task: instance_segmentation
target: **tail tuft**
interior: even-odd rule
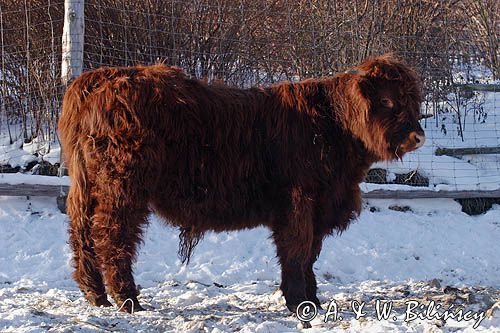
[[[182,263],[188,265],[190,261],[190,258],[194,249],[199,242],[203,237],[203,232],[196,231],[193,227],[180,227],[179,242],[179,247],[178,254],[180,259]]]

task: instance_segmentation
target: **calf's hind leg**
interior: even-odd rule
[[[102,186],[96,190],[97,202],[93,219],[92,233],[98,258],[104,270],[108,291],[122,311],[131,313],[137,311],[143,310],[137,299],[138,293],[132,273],[132,265],[136,257],[138,244],[141,240],[142,228],[147,222],[147,203],[144,199],[144,195],[135,192],[132,186],[127,186],[122,182],[115,180],[112,185]]]
[[[89,207],[88,202],[84,202],[74,199],[80,197],[74,193],[77,189],[72,187],[68,195],[67,206],[67,210],[70,222],[69,239],[69,244],[73,252],[73,262],[75,269],[73,276],[88,301],[95,306],[111,306],[106,294],[101,272],[94,248],[94,243],[91,236],[91,221],[89,217],[90,212],[86,211]]]

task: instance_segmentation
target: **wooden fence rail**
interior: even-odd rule
[[[456,86],[458,86],[464,90],[473,91],[479,91],[496,92],[500,92],[500,84],[460,84]]]
[[[435,156],[441,156],[445,155],[450,156],[477,155],[494,154],[500,154],[500,147],[478,147],[474,148],[439,148],[435,150]]]
[[[438,191],[428,190],[414,190],[410,191],[400,190],[392,190],[379,189],[361,193],[364,199],[408,199],[431,198],[448,198],[457,199],[480,198],[500,198],[500,189],[494,190],[472,190],[468,191],[442,190]]]
[[[8,184],[0,184],[0,196],[43,196],[56,197],[62,195],[64,195],[68,193],[69,186],[65,185],[48,185],[26,184],[14,184],[16,185]]]
[[[430,198],[451,198],[455,199],[472,198],[500,198],[500,189],[494,190],[469,190],[465,191],[445,190],[436,191],[428,189],[410,190],[375,189],[362,193],[364,199],[407,199]],[[70,186],[64,185],[48,185],[26,184],[4,184],[0,183],[0,196],[48,196],[55,197],[67,194]]]

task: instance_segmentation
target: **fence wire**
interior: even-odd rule
[[[422,111],[427,117],[422,120],[429,142],[419,151],[406,156],[403,163],[377,164],[367,180],[377,183],[393,183],[459,189],[487,189],[500,187],[500,153],[483,154],[486,148],[500,148],[500,92],[496,92],[500,74],[500,4],[494,0],[423,1],[407,0],[373,0],[355,1],[301,0],[292,2],[281,0],[166,0],[86,0],[85,7],[84,71],[103,66],[131,66],[137,64],[151,64],[160,61],[183,68],[188,75],[211,82],[222,81],[229,85],[245,88],[256,85],[268,85],[284,80],[298,81],[305,78],[332,75],[350,68],[369,56],[392,52],[416,68],[424,82],[425,96]],[[9,152],[13,143],[37,140],[45,155],[51,146],[57,146],[56,126],[64,87],[60,84],[61,50],[64,4],[61,0],[0,0],[1,85],[0,144]],[[476,148],[464,154],[455,148]]]

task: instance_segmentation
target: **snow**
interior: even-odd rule
[[[31,142],[23,144],[23,150],[30,154],[37,154],[40,156],[40,160],[46,161],[52,164],[59,163],[60,161],[60,156],[61,152],[59,142],[53,142],[49,143],[44,141],[38,137],[35,137]]]
[[[136,281],[142,288],[139,299],[148,310],[130,315],[118,312],[116,308],[94,308],[86,302],[71,277],[71,253],[67,243],[67,216],[58,211],[54,198],[0,197],[0,332],[66,332],[79,330],[85,332],[119,331],[126,332],[204,331],[213,332],[291,332],[299,330],[297,318],[289,314],[279,290],[280,273],[269,231],[264,228],[219,234],[209,233],[197,247],[189,265],[183,267],[177,257],[178,232],[152,214],[135,268]],[[485,214],[474,217],[463,214],[458,203],[448,199],[420,199],[416,200],[368,200],[359,219],[342,235],[328,237],[315,267],[319,285],[319,297],[324,307],[307,332],[343,331],[347,329],[353,332],[391,331],[443,332],[464,331],[500,332],[500,311],[494,312],[490,319],[484,319],[476,330],[472,328],[474,322],[447,320],[445,324],[429,320],[403,321],[404,312],[400,306],[395,313],[397,320],[376,320],[370,309],[367,318],[355,319],[350,311],[344,311],[345,320],[339,322],[321,321],[331,299],[344,305],[353,300],[372,302],[377,299],[392,300],[398,304],[409,299],[433,300],[446,304],[451,294],[442,291],[447,285],[456,288],[464,294],[474,294],[473,300],[465,305],[475,311],[486,310],[500,298],[500,258],[498,254],[498,240],[500,236],[500,206],[496,205]],[[411,207],[411,211],[401,212],[388,209],[394,205]],[[431,286],[436,278],[440,287]]]
[[[53,143],[50,145],[47,143],[41,143],[36,137],[31,143],[23,143],[22,139],[17,140],[10,144],[9,141],[8,136],[0,131],[0,165],[9,165],[12,167],[18,167],[16,166],[24,167],[29,163],[35,161],[46,161],[52,164],[59,163],[60,159],[60,145]]]
[[[22,173],[2,174],[0,172],[0,182],[3,184],[17,185],[22,184],[50,185],[65,186],[69,186],[70,182],[70,178],[68,176],[58,177],[51,176],[31,175]]]
[[[8,164],[13,167],[20,166],[24,166],[30,162],[37,160],[35,156],[30,153],[23,150],[22,148],[23,144],[23,140],[18,140],[10,144],[9,140],[7,135],[3,136],[1,135],[2,133],[0,131],[0,165],[6,165]]]

